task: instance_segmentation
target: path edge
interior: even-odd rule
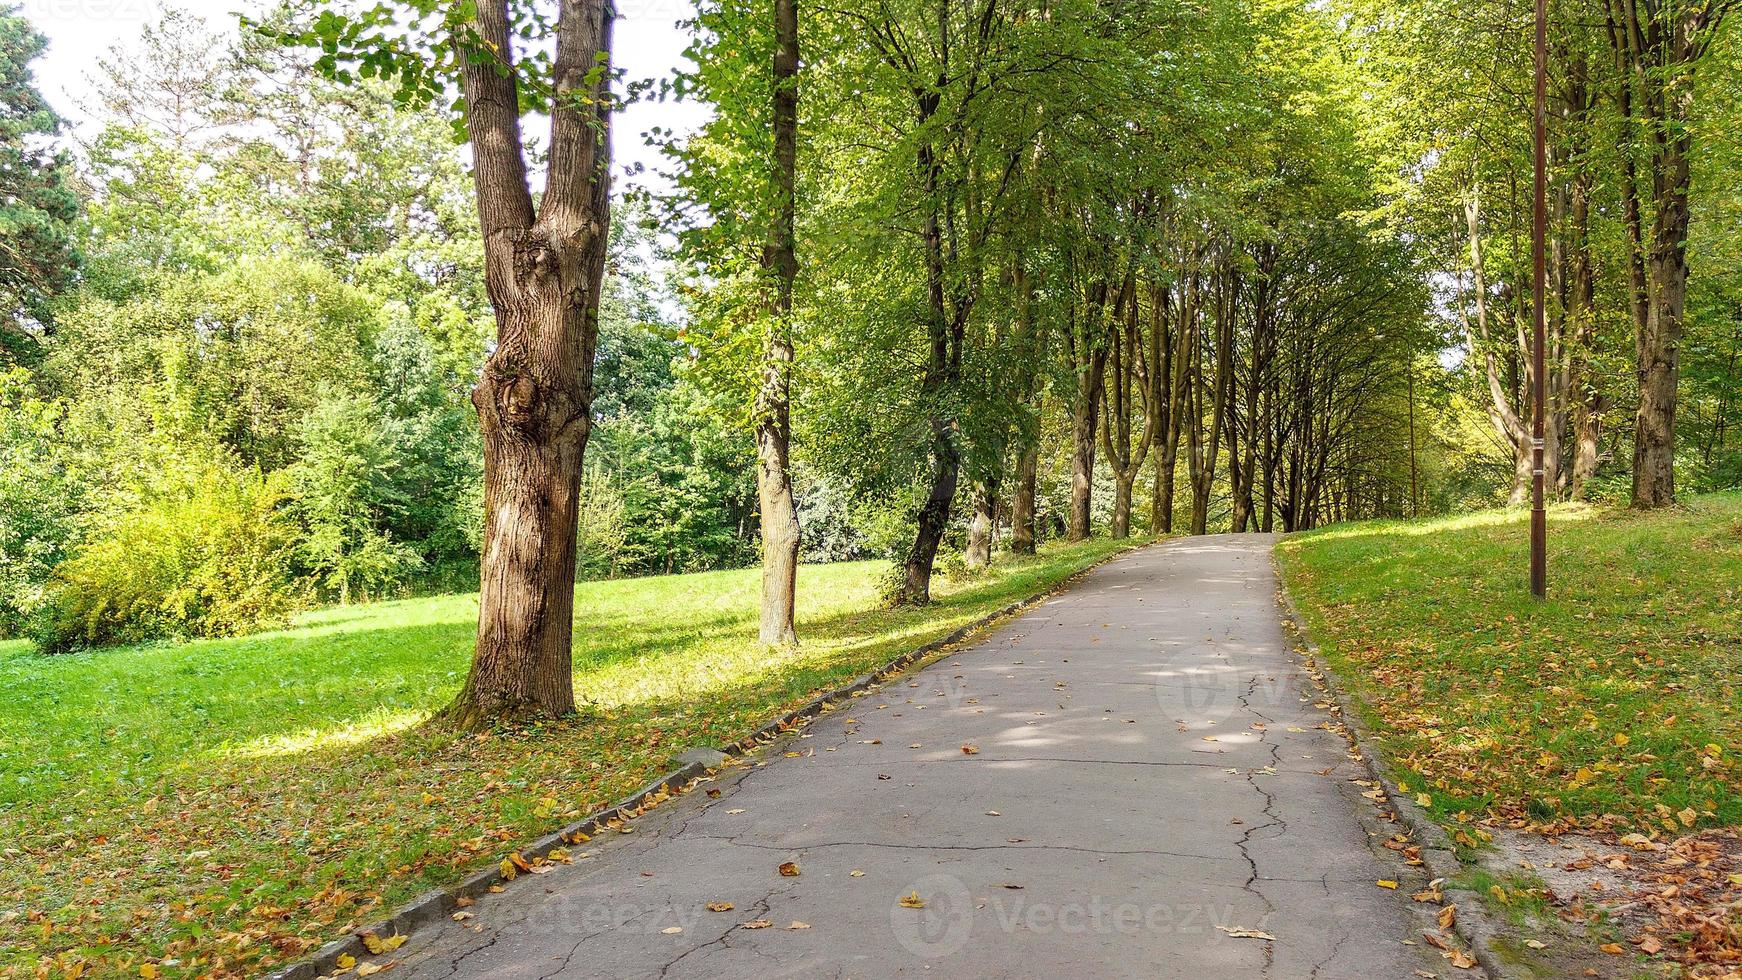
[[[1503,932],[1477,893],[1453,883],[1468,866],[1456,856],[1450,836],[1429,814],[1395,784],[1388,761],[1371,745],[1377,738],[1357,710],[1359,703],[1330,664],[1327,656],[1308,630],[1304,617],[1290,592],[1274,545],[1270,557],[1277,583],[1276,595],[1286,633],[1306,655],[1309,674],[1321,680],[1335,705],[1366,771],[1384,792],[1393,811],[1421,845],[1421,858],[1432,877],[1444,880],[1443,890],[1460,896],[1452,930],[1464,940],[1491,980],[1539,980],[1540,973],[1511,962],[1494,947]]]
[[[594,836],[610,822],[629,820],[667,798],[684,793],[724,765],[731,765],[764,745],[796,730],[840,704],[922,664],[937,654],[1065,592],[1103,566],[1166,539],[1150,539],[1130,543],[1067,575],[1053,586],[977,618],[938,639],[899,654],[873,670],[820,695],[717,751],[727,758],[717,767],[694,761],[657,777],[635,793],[561,828],[534,839],[518,849],[520,856],[532,862],[577,839]],[[370,955],[362,940],[365,933],[378,936],[411,935],[421,928],[450,916],[462,898],[473,898],[505,880],[498,865],[479,870],[451,885],[428,891],[404,904],[386,918],[353,929],[350,933],[327,943],[308,956],[266,974],[266,980],[310,980],[335,971],[339,957],[349,955],[360,961]]]

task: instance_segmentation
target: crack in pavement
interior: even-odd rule
[[[1276,913],[1276,905],[1254,884],[1261,878],[1258,864],[1251,854],[1250,846],[1255,833],[1276,826],[1287,832],[1286,820],[1277,812],[1275,795],[1256,781],[1257,772],[1248,770],[1244,775],[1245,781],[1265,799],[1262,811],[1270,820],[1266,823],[1247,827],[1237,845],[1249,868],[1249,876],[1241,888],[1260,899],[1265,909],[1265,922]],[[1252,706],[1250,702],[1257,689],[1259,676],[1255,672],[1250,678],[1246,691],[1238,697],[1241,708],[1259,718],[1265,727],[1260,733],[1260,742],[1269,746],[1273,769],[1281,764],[1280,746],[1270,738],[1269,726],[1274,723],[1272,719]],[[1264,965],[1260,976],[1268,976],[1274,967],[1275,951],[1271,942],[1264,942]]]

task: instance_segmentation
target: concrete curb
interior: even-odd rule
[[[1347,687],[1333,671],[1320,647],[1306,629],[1305,620],[1289,592],[1273,549],[1271,558],[1278,582],[1277,595],[1286,631],[1307,651],[1309,673],[1324,684],[1367,772],[1386,794],[1388,804],[1421,847],[1421,859],[1433,878],[1445,879],[1442,887],[1448,898],[1456,894],[1457,913],[1452,930],[1464,940],[1479,963],[1492,980],[1539,980],[1539,973],[1506,960],[1495,947],[1502,931],[1476,892],[1452,884],[1467,867],[1456,855],[1450,838],[1436,820],[1399,788],[1389,773],[1389,765],[1372,745],[1376,738],[1360,716]]]
[[[800,729],[810,720],[904,672],[981,631],[1060,594],[1098,568],[1154,541],[1123,547],[1074,572],[1049,589],[1010,604],[965,624],[942,638],[903,653],[841,687],[830,690],[720,750],[729,764],[779,737]],[[333,972],[340,956],[348,955],[360,960],[369,955],[361,937],[365,932],[379,936],[410,935],[419,928],[450,916],[462,898],[472,898],[504,880],[498,866],[481,869],[451,886],[426,892],[397,909],[392,915],[325,944],[308,957],[269,973],[268,980],[309,980]],[[633,819],[659,797],[683,794],[715,770],[700,762],[692,762],[655,779],[637,792],[586,817],[525,844],[517,850],[528,862],[542,857],[580,837],[595,837],[610,821]]]

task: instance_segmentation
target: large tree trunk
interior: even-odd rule
[[[1036,490],[1038,466],[1038,446],[1027,445],[1018,456],[1016,486],[1013,496],[1010,551],[1018,555],[1034,555],[1036,545]]]
[[[1645,510],[1674,503],[1674,433],[1679,377],[1679,352],[1686,298],[1692,117],[1695,66],[1706,54],[1724,16],[1736,5],[1732,0],[1719,2],[1606,0],[1608,34],[1621,72],[1621,117],[1645,131],[1649,153],[1649,187],[1654,207],[1650,243],[1643,241],[1631,147],[1622,147],[1628,163],[1623,183],[1624,203],[1635,255],[1633,267],[1639,400],[1636,416],[1632,506]],[[1645,283],[1638,283],[1642,258]]]
[[[611,21],[604,0],[564,0],[560,8],[553,71],[557,96],[552,111],[546,191],[536,213],[527,185],[515,75],[497,71],[492,59],[465,57],[462,73],[474,159],[474,181],[485,252],[486,285],[497,321],[497,343],[473,392],[484,442],[485,523],[476,650],[466,684],[441,718],[467,730],[503,720],[564,716],[575,709],[571,660],[578,485],[591,420],[592,368],[609,220],[609,73],[594,70],[609,61]],[[473,28],[496,57],[511,58],[506,0],[478,3]],[[472,44],[461,41],[463,58]]]
[[[761,384],[756,411],[757,477],[762,546],[762,592],[759,638],[763,644],[785,646],[797,644],[795,624],[796,579],[801,543],[790,472],[790,373],[794,355],[791,334],[793,291],[797,272],[795,222],[798,37],[796,0],[774,0],[775,47],[772,106],[774,150],[773,189],[775,214],[763,264],[774,276],[775,300],[766,340]]]
[[[972,492],[973,513],[970,519],[964,555],[964,565],[971,570],[981,570],[990,566],[995,529],[997,490],[996,481],[984,481],[975,483]]]
[[[929,460],[929,492],[916,518],[915,539],[903,562],[902,587],[896,602],[905,605],[920,605],[929,602],[929,585],[938,549],[948,525],[951,506],[956,489],[960,465],[960,455],[952,437],[950,421],[939,419],[933,422],[932,445]]]

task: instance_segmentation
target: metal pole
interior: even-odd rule
[[[1531,519],[1531,550],[1530,585],[1532,593],[1539,598],[1546,596],[1546,534],[1544,449],[1545,445],[1546,345],[1546,151],[1547,27],[1547,0],[1535,0],[1534,180],[1534,214],[1532,242],[1534,273],[1534,321],[1533,382],[1534,420],[1532,450],[1533,454],[1533,499]]]

